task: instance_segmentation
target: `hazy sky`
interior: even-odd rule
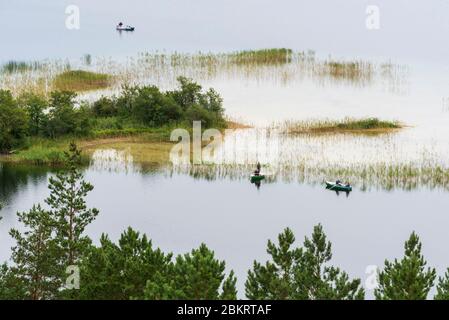
[[[139,51],[159,50],[198,51],[216,51],[268,47],[288,47],[296,49],[312,49],[322,54],[331,54],[339,56],[376,56],[412,59],[441,60],[449,55],[448,35],[449,27],[449,0],[420,0],[308,0],[141,0],[118,1],[114,0],[0,0],[0,25],[2,32],[2,43],[0,53],[0,60],[17,59],[39,59],[49,57],[77,57],[86,53],[105,56],[120,56],[134,54]],[[71,3],[80,8],[80,30],[68,30],[65,25],[66,16],[65,9]],[[367,5],[378,5],[380,30],[367,30],[366,25]],[[134,34],[119,34],[115,30],[115,24],[119,21],[136,26]]]

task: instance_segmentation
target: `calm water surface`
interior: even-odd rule
[[[182,253],[190,250],[203,242],[215,250],[218,257],[227,261],[228,267],[235,270],[239,279],[239,290],[242,297],[244,278],[254,259],[264,261],[267,256],[265,251],[267,239],[273,239],[287,226],[293,229],[299,241],[311,233],[314,225],[322,223],[329,238],[333,244],[333,263],[348,271],[350,275],[365,278],[365,268],[369,265],[382,265],[385,258],[401,257],[403,253],[403,243],[413,229],[419,234],[423,242],[423,251],[430,264],[437,267],[440,273],[449,265],[449,257],[445,243],[449,242],[447,209],[449,205],[449,193],[444,191],[420,189],[413,191],[379,191],[363,192],[356,189],[347,198],[345,194],[338,195],[321,187],[291,182],[263,183],[258,189],[245,178],[233,179],[208,180],[164,171],[143,172],[130,168],[126,171],[100,169],[94,166],[86,170],[86,179],[94,183],[95,188],[88,198],[88,205],[100,209],[99,217],[88,228],[87,233],[97,242],[103,232],[108,233],[112,239],[117,239],[122,231],[129,226],[148,234],[156,245],[167,251]],[[12,242],[7,232],[10,228],[19,226],[15,215],[16,211],[28,210],[34,203],[41,202],[48,195],[47,182],[50,173],[34,169],[25,170],[7,166],[2,169],[1,182],[1,197],[8,204],[0,213],[3,217],[0,227],[0,260],[7,260]]]
[[[396,1],[380,0],[374,1],[380,10],[380,30],[370,32],[365,25],[367,6],[374,4],[367,0],[347,0],[343,2],[328,0],[309,1],[303,0],[245,0],[192,1],[176,0],[135,0],[127,2],[116,0],[13,0],[0,0],[0,26],[2,30],[12,30],[2,34],[2,49],[0,53],[0,61],[14,59],[77,58],[86,53],[104,56],[117,56],[132,55],[140,51],[163,50],[176,51],[222,51],[266,47],[289,47],[295,49],[310,49],[342,56],[381,56],[389,58],[402,57],[431,61],[440,60],[447,61],[449,46],[446,40],[449,24],[447,16],[449,4],[446,0],[412,1],[400,0]],[[68,5],[77,5],[80,10],[80,30],[68,30],[65,26],[65,10]],[[117,33],[114,26],[120,21],[137,27],[134,33]]]

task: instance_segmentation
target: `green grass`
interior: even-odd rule
[[[168,140],[170,136],[171,128],[133,128],[115,129],[111,129],[95,130],[93,133],[93,138],[95,139],[114,138],[136,136],[140,135],[142,136],[155,138],[157,140]]]
[[[93,149],[91,148],[99,145],[115,143],[125,143],[130,142],[135,143],[139,142],[144,143],[170,143],[170,136],[172,131],[177,128],[184,128],[191,133],[192,128],[187,125],[179,124],[168,125],[161,127],[147,127],[128,119],[121,119],[116,117],[95,118],[94,126],[91,132],[85,136],[65,136],[54,139],[39,137],[29,137],[22,147],[18,149],[12,154],[0,156],[0,161],[16,163],[39,165],[57,166],[63,163],[64,157],[64,151],[66,151],[70,142],[75,141],[81,149],[86,148]],[[86,163],[90,159],[85,153]]]
[[[155,142],[169,142],[170,134],[173,128],[168,126],[159,128],[134,128],[114,129],[94,130],[89,136],[83,137],[74,137],[68,136],[55,139],[45,138],[31,138],[27,141],[26,145],[12,154],[0,156],[0,161],[15,163],[19,163],[35,165],[56,166],[63,164],[64,158],[64,153],[68,148],[70,142],[75,140],[81,150],[106,143],[123,142],[129,141],[136,142],[144,142],[148,143]],[[83,162],[88,163],[90,158],[87,154],[83,154]]]
[[[106,88],[110,85],[112,80],[112,76],[106,74],[80,70],[69,70],[57,75],[53,81],[53,87],[58,90],[73,91],[77,92],[84,91],[94,90],[99,89]]]
[[[333,60],[324,62],[322,68],[322,72],[328,75],[333,78],[338,79],[343,79],[358,80],[363,79],[368,80],[372,77],[373,71],[373,67],[370,62],[356,61],[331,61]]]
[[[265,49],[255,50],[241,51],[229,54],[228,56],[233,63],[242,64],[268,64],[266,65],[275,64],[281,64],[290,63],[292,58],[293,52],[291,49],[281,48],[273,48],[271,49]]]
[[[28,149],[21,151],[16,155],[13,156],[13,162],[27,163],[37,165],[49,165],[53,166],[62,164],[64,160],[64,149],[56,147],[48,147],[40,145],[36,145]]]
[[[389,132],[392,130],[403,128],[403,125],[396,121],[379,120],[378,118],[366,118],[360,119],[346,118],[340,121],[334,120],[315,120],[294,122],[290,121],[284,123],[280,126],[285,133],[295,134],[306,133],[337,133],[341,132],[364,133],[384,133]]]
[[[367,118],[365,119],[361,119],[357,120],[351,119],[346,119],[345,121],[338,123],[334,125],[337,129],[348,130],[359,130],[382,129],[397,129],[402,127],[398,122],[386,121],[379,120],[378,118]]]
[[[64,152],[68,150],[69,142],[75,139],[72,137],[65,137],[60,139],[38,138],[29,138],[25,146],[10,155],[4,156],[0,159],[0,161],[37,165],[42,165],[57,166],[62,164],[64,160]]]

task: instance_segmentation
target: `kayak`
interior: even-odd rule
[[[265,179],[265,175],[256,175],[252,174],[250,178],[251,182],[255,182],[260,181],[264,179]]]
[[[340,191],[348,192],[352,191],[352,186],[349,185],[349,186],[337,184],[334,182],[332,182],[326,181],[326,188],[331,190]]]

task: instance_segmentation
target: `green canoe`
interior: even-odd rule
[[[251,175],[250,180],[252,183],[255,182],[260,181],[264,179],[265,179],[265,175]]]
[[[332,182],[326,181],[326,188],[331,190],[340,191],[348,192],[352,191],[352,186],[348,185],[349,186],[338,184],[337,184],[334,182]]]

